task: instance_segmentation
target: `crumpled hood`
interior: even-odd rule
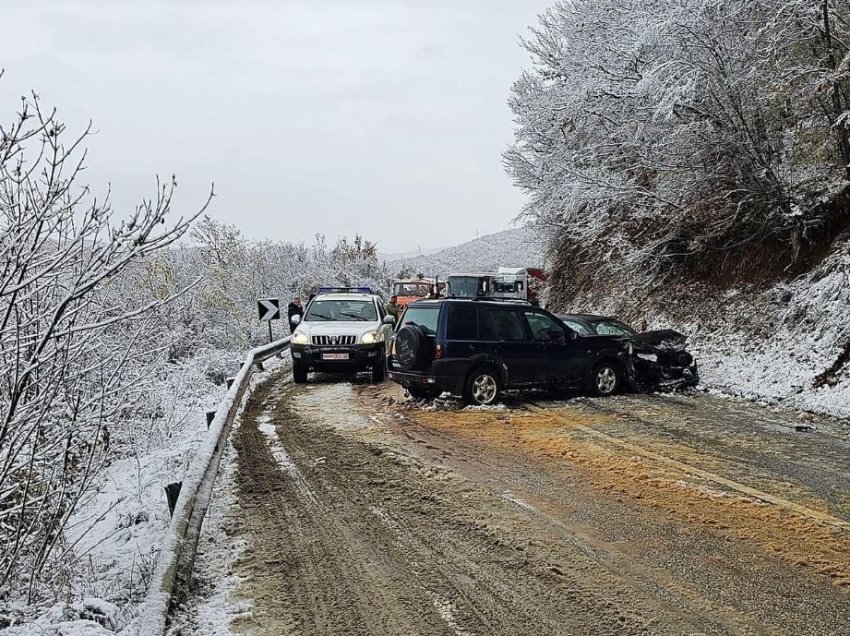
[[[670,329],[663,329],[659,330],[647,331],[629,337],[636,349],[643,351],[662,352],[677,352],[684,351],[687,340],[687,336],[677,331]]]

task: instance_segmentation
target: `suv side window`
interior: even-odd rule
[[[562,344],[566,343],[566,336],[564,328],[554,320],[545,314],[529,311],[524,312],[530,328],[533,338],[538,341],[551,342]]]
[[[450,340],[474,340],[478,339],[477,310],[475,306],[468,304],[459,304],[449,304],[447,317],[446,338]]]
[[[499,341],[522,341],[527,339],[526,333],[521,316],[516,310],[488,308],[480,307],[482,321],[481,336],[482,340]]]

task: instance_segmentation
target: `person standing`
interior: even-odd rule
[[[397,322],[399,313],[399,308],[397,303],[398,299],[397,295],[392,295],[389,300],[386,307],[388,315],[391,315]]]
[[[299,323],[304,313],[304,309],[300,297],[296,297],[288,304],[287,311],[290,333],[294,332],[297,325],[293,320],[293,317],[297,315],[299,318]]]

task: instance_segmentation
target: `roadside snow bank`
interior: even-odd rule
[[[695,333],[693,339],[702,367],[703,382],[706,386],[745,396],[752,396],[793,407],[841,417],[850,417],[850,365],[840,366],[834,375],[824,376],[850,344],[850,243],[845,243],[813,272],[785,286],[777,286],[758,296],[731,293],[727,312],[735,311],[738,322],[730,328],[709,323]]]
[[[831,255],[813,271],[787,284],[779,284],[767,289],[740,287],[721,293],[701,287],[664,289],[647,298],[638,291],[602,290],[596,296],[577,299],[568,310],[619,315],[636,325],[645,320],[649,329],[671,327],[689,335],[689,347],[697,357],[703,388],[837,417],[850,418],[850,364],[842,364],[842,355],[850,345],[850,245],[849,241],[836,246]]]

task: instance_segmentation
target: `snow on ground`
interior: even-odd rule
[[[73,517],[67,531],[67,540],[76,558],[77,580],[72,582],[71,597],[81,600],[58,604],[36,615],[29,614],[34,610],[20,605],[6,607],[2,613],[15,617],[11,627],[0,631],[5,636],[98,636],[119,631],[130,622],[144,597],[158,551],[170,520],[164,488],[166,484],[181,480],[197,449],[207,435],[205,412],[216,408],[226,392],[226,386],[213,384],[208,378],[217,370],[227,367],[228,374],[238,369],[239,354],[219,352],[191,360],[175,369],[162,385],[162,395],[156,397],[163,408],[162,417],[149,423],[150,429],[124,438],[127,449],[104,472],[95,490]],[[230,607],[216,601],[199,616],[210,626],[221,622],[217,612],[230,612]],[[224,487],[224,505],[210,507],[211,526],[223,524],[229,489]],[[252,384],[287,362],[274,357],[266,362],[266,373],[255,375]],[[234,581],[223,575],[221,593],[226,596],[228,584]],[[229,478],[229,463],[225,457],[223,473],[225,483]],[[237,546],[229,545],[226,550],[235,554]]]
[[[850,364],[839,373],[833,384],[818,388],[814,380],[833,364],[850,341],[850,241],[835,248],[831,256],[812,272],[793,281],[766,289],[736,288],[721,294],[705,289],[688,290],[672,289],[654,299],[602,291],[598,296],[579,299],[569,311],[621,315],[636,324],[645,317],[650,329],[671,327],[689,336],[689,346],[699,363],[702,386],[707,389],[772,404],[844,418],[850,418]]]
[[[786,286],[778,286],[754,298],[750,295],[730,292],[726,311],[749,317],[753,327],[749,329],[711,325],[696,329],[693,339],[701,366],[702,381],[707,387],[800,409],[850,419],[850,367],[845,367],[830,384],[818,388],[815,379],[833,364],[850,341],[850,243],[844,243],[816,270]]]
[[[118,616],[119,612],[119,607],[95,598],[89,598],[73,603],[57,603],[33,621],[29,622],[0,631],[5,636],[102,636],[113,633],[119,622]]]
[[[812,385],[813,378],[828,366],[829,355],[818,348],[812,350],[813,356],[797,352],[801,347],[797,346],[793,334],[755,345],[745,334],[731,334],[721,338],[697,338],[694,350],[700,366],[701,381],[704,388],[771,404],[780,404],[791,408],[844,418],[850,418],[850,377],[846,373],[836,385],[816,389]]]

